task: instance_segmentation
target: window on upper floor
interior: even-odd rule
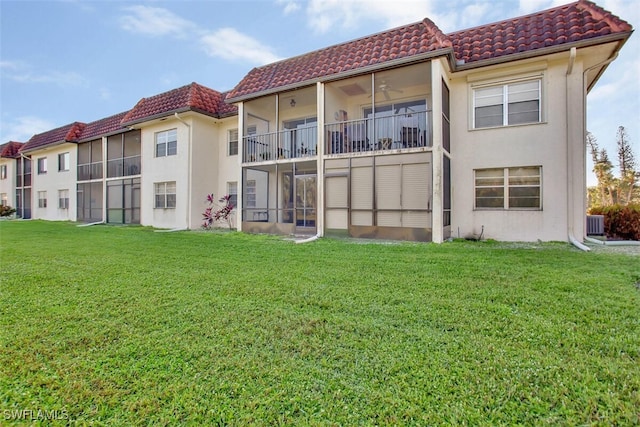
[[[38,158],[37,161],[37,170],[38,174],[46,174],[47,172],[47,158],[45,157],[41,158]]]
[[[58,193],[58,208],[61,209],[68,209],[69,207],[69,192],[68,188],[63,190],[59,190]]]
[[[540,123],[542,119],[541,106],[541,78],[537,79],[497,85],[479,87],[473,88],[473,128],[482,128],[508,126],[523,124]]]
[[[155,198],[155,202],[154,207],[160,209],[167,209],[176,207],[176,181],[170,182],[160,182],[154,184]]]
[[[7,177],[7,165],[0,165],[0,179],[6,179]]]
[[[38,191],[38,207],[41,208],[46,208],[47,206],[47,192],[45,191]]]
[[[159,132],[155,134],[155,149],[156,157],[161,157],[175,155],[177,154],[177,129],[172,129],[165,131]]]
[[[69,169],[69,164],[70,156],[68,152],[64,153],[62,153],[58,155],[58,171],[68,171]]]
[[[530,167],[519,167],[484,169],[475,170],[475,209],[542,209],[541,186],[541,166],[532,166]]]
[[[239,154],[238,153],[238,129],[233,129],[228,132],[228,155],[230,156]]]

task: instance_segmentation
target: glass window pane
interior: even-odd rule
[[[475,107],[480,107],[500,105],[503,104],[503,86],[496,86],[498,87],[493,87],[478,89],[474,90]]]
[[[503,125],[503,105],[497,105],[493,106],[479,107],[475,109],[475,127],[478,128],[486,127],[499,126]]]
[[[512,84],[508,86],[508,103],[535,100],[539,100],[539,80],[534,81]]]
[[[166,154],[167,156],[172,155],[176,155],[177,153],[177,143],[174,139],[173,141],[169,141],[167,144],[167,152]]]
[[[509,103],[508,125],[528,123],[535,123],[540,121],[539,107],[539,103],[538,99],[533,101],[530,101],[514,103]]]

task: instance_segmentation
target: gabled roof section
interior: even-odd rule
[[[454,71],[469,68],[483,66],[489,62],[510,61],[520,57],[515,55],[534,56],[567,49],[576,44],[587,45],[627,39],[633,29],[629,24],[588,0],[579,1],[528,15],[451,33],[444,35],[430,19],[305,54],[251,70],[245,77],[228,95],[228,102],[236,102],[312,83],[338,74],[356,70],[366,71],[368,67],[387,64],[391,66],[403,59],[409,63],[412,57],[431,55],[448,55]]]
[[[629,34],[632,30],[631,25],[592,2],[584,0],[520,17],[447,34],[453,43],[455,57],[459,65],[494,59],[514,54],[535,53],[538,49],[556,47],[575,42],[582,42],[603,37]]]
[[[80,140],[86,141],[98,138],[107,135],[117,133],[120,131],[125,131],[126,127],[122,126],[121,121],[127,113],[126,111],[121,113],[95,121],[88,123],[83,131]]]
[[[40,134],[35,135],[22,147],[21,151],[24,152],[30,151],[52,145],[54,145],[66,142],[71,142],[75,143],[79,140],[86,125],[86,124],[79,122],[75,122]]]
[[[20,149],[25,145],[21,142],[11,141],[7,142],[7,143],[0,145],[0,157],[5,158],[15,158],[19,157],[19,153]]]
[[[409,57],[451,48],[451,43],[435,24],[429,19],[347,42],[253,69],[247,75],[229,94],[227,99],[231,102],[245,98],[250,95],[297,84],[310,83],[330,76]]]
[[[237,113],[237,107],[230,108],[224,104],[224,94],[193,82],[191,84],[175,89],[147,98],[142,98],[122,119],[121,125],[126,126],[168,116],[178,112],[192,111],[213,117],[218,118],[226,117]]]

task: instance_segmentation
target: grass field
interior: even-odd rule
[[[429,244],[384,244],[325,239],[300,246],[276,237],[217,232],[156,233],[149,228],[102,226],[80,228],[72,224],[31,221],[0,221],[0,422],[43,422],[47,416],[61,418],[57,424],[128,425],[307,425],[564,424],[632,425],[640,423],[640,268],[639,257],[579,252],[565,244],[501,244],[497,242]]]

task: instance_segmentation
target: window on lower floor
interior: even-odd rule
[[[155,141],[156,157],[161,157],[175,155],[177,154],[177,129],[172,129],[165,131],[159,132],[155,134]]]
[[[0,205],[3,206],[8,206],[8,197],[7,193],[0,193]]]
[[[237,182],[227,182],[227,193],[230,197],[230,204],[232,204],[235,208],[237,205],[237,193],[238,187]]]
[[[62,153],[58,155],[58,171],[68,171],[69,169],[69,161],[70,157],[68,152],[66,153]]]
[[[46,191],[38,191],[38,207],[41,208],[46,208],[47,206],[47,196]]]
[[[485,169],[479,169],[475,171],[475,209],[541,209],[541,166],[532,167],[520,167]]]
[[[63,190],[59,190],[58,193],[58,208],[61,209],[68,209],[69,207],[69,191],[70,190],[67,189]]]
[[[542,121],[541,112],[541,79],[476,88],[473,92],[473,119],[473,128],[480,128],[506,126],[530,123],[538,123]]]
[[[162,182],[154,184],[155,190],[155,208],[163,209],[172,208],[176,208],[176,182],[174,181],[172,182]]]
[[[45,157],[41,158],[38,158],[37,161],[37,170],[38,174],[46,174],[47,172],[47,158]]]
[[[7,165],[0,165],[0,179],[6,179],[7,177]]]
[[[238,129],[233,129],[228,132],[228,155],[230,156],[239,154],[238,153]]]

